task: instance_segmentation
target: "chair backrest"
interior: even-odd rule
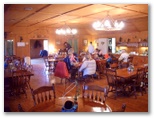
[[[18,94],[19,91],[20,93],[21,88],[25,93],[27,98],[26,90],[27,84],[27,77],[25,73],[26,73],[26,70],[16,70],[18,71],[14,71],[12,74],[12,78],[10,82],[12,83],[10,83],[12,91],[16,93],[14,94]]]
[[[61,78],[69,78],[69,73],[65,62],[63,61],[59,61],[56,66],[54,75]]]
[[[55,88],[54,84],[51,86],[43,86],[36,89],[35,90],[31,89],[33,99],[34,103],[34,106],[40,103],[47,101],[49,101],[56,98]]]
[[[139,84],[144,84],[142,83],[140,82],[144,82],[145,75],[146,73],[145,72],[145,68],[138,68],[137,71],[137,81],[135,81]]]
[[[129,62],[122,62],[121,64],[121,68],[128,68],[129,64]]]
[[[88,98],[92,100],[99,101],[105,104],[106,98],[108,94],[108,88],[107,87],[103,87],[96,85],[85,85],[84,83],[82,91],[82,97],[84,98]]]
[[[118,63],[114,62],[115,63],[110,64],[110,68],[114,69],[118,69]]]
[[[97,67],[97,71],[102,73],[105,74],[106,62],[106,60],[98,60],[100,61],[96,61]]]
[[[114,69],[106,68],[106,73],[107,81],[109,86],[116,86],[117,80],[117,76],[116,69]]]

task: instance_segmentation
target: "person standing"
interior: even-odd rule
[[[68,54],[68,50],[73,47],[69,44],[70,43],[64,42],[65,50]]]
[[[94,53],[94,45],[93,47],[92,43],[91,41],[88,47],[88,51],[90,54]]]

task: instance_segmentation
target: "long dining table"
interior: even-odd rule
[[[149,66],[146,64],[144,64],[142,65],[135,66],[133,71],[128,71],[128,69],[126,68],[118,69],[116,70],[117,76],[118,78],[116,79],[118,79],[123,83],[120,83],[124,85],[123,88],[124,86],[127,87],[127,83],[129,85],[130,84],[129,81],[130,83],[132,79],[137,79],[137,70],[140,68],[145,68]],[[130,91],[128,93],[124,88],[123,91],[126,96],[127,95],[131,94]]]
[[[12,78],[13,75],[14,77],[17,76],[12,74],[14,73],[9,70],[9,69],[5,69],[7,70],[4,70],[4,85],[10,83],[10,81]],[[28,78],[27,82],[28,82],[29,87],[31,88],[30,83],[31,76],[35,76],[34,75],[33,73],[29,71],[25,71],[24,74],[24,76],[27,76]],[[18,77],[19,75],[20,73],[18,73]],[[23,75],[23,74],[22,72],[21,75]]]
[[[118,69],[116,70],[117,74],[117,76],[125,79],[129,79],[130,77],[138,75],[137,74],[137,69],[140,68],[145,68],[149,65],[146,64],[141,65],[135,66],[133,71],[128,71],[128,69],[126,68]]]
[[[74,98],[72,97],[57,97],[57,98],[53,100],[48,102],[44,102],[34,106],[31,108],[30,108],[28,112],[62,112],[62,109],[66,101],[68,101],[68,100],[73,102],[74,100]],[[92,100],[86,98],[78,97],[77,101],[78,105],[77,103],[78,106],[76,112],[112,112],[112,110],[108,105],[101,102],[96,101]]]
[[[4,79],[11,79],[12,77],[12,72],[9,70],[4,70]],[[30,77],[34,75],[32,72],[28,71],[24,72],[24,76],[25,75]]]

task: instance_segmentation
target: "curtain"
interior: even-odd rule
[[[72,47],[77,54],[78,52],[78,43],[77,39],[71,38],[73,39],[68,39],[68,42]]]

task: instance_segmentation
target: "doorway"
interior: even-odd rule
[[[30,39],[30,55],[31,59],[38,58],[40,58],[40,51],[43,50],[47,50],[48,52],[48,40],[46,39]]]

